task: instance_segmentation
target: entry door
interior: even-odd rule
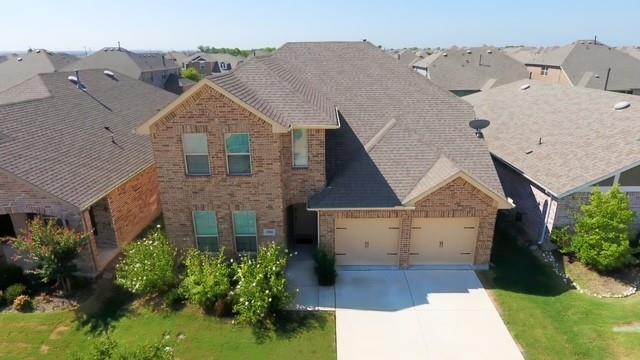
[[[398,265],[398,246],[400,234],[399,223],[399,219],[343,219],[337,218],[335,224],[335,245],[336,261],[338,265]]]
[[[410,245],[410,265],[445,264],[473,264],[475,248],[478,230],[478,218],[456,218],[414,218],[412,222],[412,233]]]

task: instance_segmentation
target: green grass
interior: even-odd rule
[[[490,271],[479,272],[482,281],[491,292],[510,331],[523,350],[526,359],[640,359],[640,332],[614,332],[613,327],[635,323],[640,325],[640,294],[624,299],[601,299],[581,294],[565,285],[560,278],[546,265],[541,262],[528,250],[517,245],[515,239],[499,229],[493,251],[492,260],[496,267]]]
[[[21,314],[13,313],[0,315],[0,359],[64,359],[74,355],[84,353],[91,348],[92,338],[96,336],[105,324],[111,325],[113,338],[126,347],[157,341],[167,332],[175,339],[180,333],[186,337],[182,340],[176,340],[176,357],[183,359],[336,359],[335,334],[335,321],[333,313],[307,313],[293,312],[280,322],[275,331],[257,332],[248,327],[231,324],[230,320],[202,315],[197,308],[188,307],[180,311],[163,313],[144,311],[138,314],[121,313],[100,323],[79,321],[73,312],[64,312],[41,314]]]

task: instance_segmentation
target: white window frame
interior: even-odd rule
[[[218,247],[218,251],[217,251],[213,253],[217,253],[219,252],[221,247],[220,244],[220,229],[218,225],[218,219],[216,211],[210,210],[193,210],[192,213],[192,222],[194,233],[195,238],[194,239],[196,247],[198,250],[205,251],[201,249],[200,248],[198,241],[198,237],[215,237]],[[196,212],[203,212],[214,213],[216,218],[216,228],[218,232],[218,236],[205,235],[199,236],[197,230],[196,224],[195,217]]]
[[[182,142],[183,152],[183,158],[185,170],[185,174],[188,176],[211,176],[211,163],[209,155],[208,137],[207,133],[183,133],[181,138]],[[185,150],[185,136],[191,135],[194,134],[199,134],[204,135],[206,140],[207,146],[207,153],[191,153],[187,154]],[[187,158],[188,155],[207,155],[207,165],[208,163],[207,170],[208,170],[207,174],[190,174],[188,169]]]
[[[300,128],[296,128],[298,129],[292,129],[291,134],[291,142],[292,150],[291,154],[292,158],[292,167],[298,169],[304,169],[309,167],[309,133],[308,129]],[[306,146],[307,160],[305,165],[296,165],[295,162],[295,145],[294,132],[295,130],[299,130],[305,132],[306,136]]]
[[[541,69],[541,76],[547,77],[549,73],[549,66],[542,66]]]
[[[227,170],[227,176],[249,176],[253,175],[252,156],[251,151],[252,153],[251,138],[250,133],[225,133],[224,140],[225,158]],[[227,139],[232,135],[247,135],[248,139],[249,149],[249,153],[237,153],[229,154],[227,147]],[[233,156],[235,155],[239,155],[243,156],[248,155],[249,157],[249,164],[250,166],[249,173],[235,174],[230,174],[229,163],[229,156]]]
[[[233,236],[233,243],[236,253],[243,254],[255,254],[259,251],[258,238],[258,229],[257,212],[253,210],[234,210],[232,213]],[[255,244],[256,250],[255,252],[249,251],[241,251],[243,252],[238,251],[237,242],[237,237],[249,237],[249,235],[240,235],[236,234],[235,221],[235,214],[238,212],[253,212],[255,221]]]

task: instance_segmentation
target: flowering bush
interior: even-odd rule
[[[202,252],[196,249],[192,249],[188,253],[185,263],[186,267],[186,276],[181,286],[182,292],[189,301],[204,308],[211,308],[217,301],[226,297],[229,293],[231,289],[232,269],[226,261],[223,251],[220,251],[218,256],[215,257],[207,253]]]
[[[166,335],[159,341],[142,345],[132,349],[123,349],[108,333],[94,340],[89,354],[76,356],[77,359],[110,360],[122,359],[133,360],[170,360],[175,359],[175,352],[173,344],[170,340],[170,336]]]
[[[233,308],[234,312],[238,314],[238,321],[253,325],[263,325],[273,318],[271,316],[289,304],[292,298],[287,289],[287,282],[285,273],[287,262],[287,254],[277,245],[273,243],[260,249],[256,260],[246,256],[240,264],[235,266],[236,274],[235,278],[238,282],[235,292],[235,302]]]
[[[124,250],[124,255],[122,260],[118,265],[116,271],[116,283],[135,294],[142,295],[157,295],[171,288],[176,283],[176,251],[170,243],[162,230],[158,228],[153,231],[146,237],[140,241],[129,244]]]
[[[28,310],[32,308],[32,303],[31,298],[27,295],[19,295],[13,302],[13,308],[19,312],[23,312]]]

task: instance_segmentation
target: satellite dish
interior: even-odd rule
[[[478,138],[483,138],[482,129],[486,128],[490,125],[490,121],[485,119],[474,119],[469,122],[469,126],[476,131],[475,132],[475,133]]]

